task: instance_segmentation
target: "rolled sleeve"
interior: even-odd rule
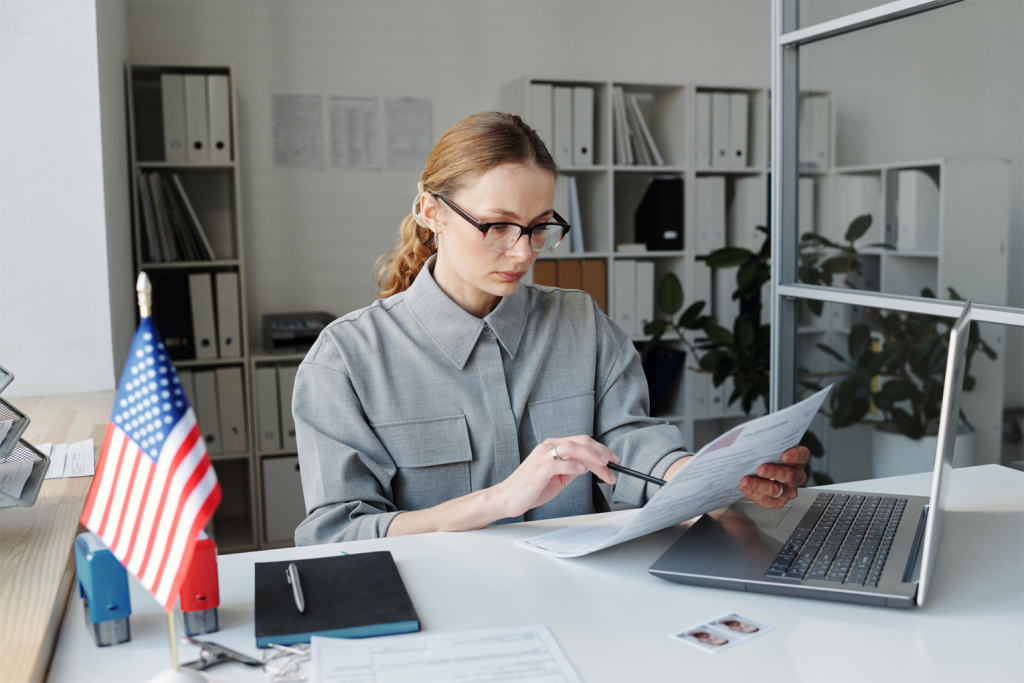
[[[307,517],[295,530],[296,546],[385,537],[392,518],[401,512],[394,504],[391,483],[396,471],[396,466],[366,421],[347,372],[315,362],[316,346],[297,371],[292,407],[295,421],[297,446]]]
[[[672,464],[689,453],[683,451],[682,436],[678,428],[659,418],[650,417],[647,385],[638,354],[630,339],[616,327],[618,344],[611,344],[599,360],[605,369],[600,373],[596,400],[595,429],[596,438],[619,456],[623,466],[661,478]],[[657,485],[647,484],[634,476],[619,476],[613,490],[612,501],[641,507],[661,488]]]

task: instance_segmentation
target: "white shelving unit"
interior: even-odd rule
[[[594,166],[561,166],[562,175],[574,177],[578,183],[586,253],[557,252],[539,258],[558,259],[603,259],[606,263],[608,312],[614,319],[615,262],[622,260],[647,260],[655,262],[655,286],[669,270],[676,273],[683,284],[687,306],[694,302],[696,272],[707,267],[695,248],[697,224],[695,178],[706,176],[725,177],[727,202],[731,202],[736,178],[762,177],[767,181],[769,157],[769,93],[766,88],[723,86],[694,83],[673,84],[609,81],[572,81],[560,79],[526,77],[503,86],[499,106],[500,110],[520,115],[530,124],[531,84],[548,84],[564,87],[584,86],[594,88]],[[747,163],[744,167],[711,168],[697,165],[696,93],[743,93],[748,95]],[[652,177],[669,174],[683,179],[683,249],[678,251],[651,251],[639,254],[617,252],[614,245],[634,242],[634,213]],[[630,166],[614,163],[613,87],[642,96],[644,117],[664,158],[665,166]],[[668,412],[660,415],[679,427],[687,447],[696,449],[733,424],[746,418],[737,404],[712,416],[698,417],[686,407],[695,404],[694,373],[686,369],[673,392]],[[768,210],[766,201],[762,224],[767,226]],[[647,340],[643,335],[633,337],[637,343]],[[686,368],[695,365],[688,354]],[[732,329],[732,320],[721,323]]]
[[[860,243],[881,242],[897,245],[898,172],[907,169],[923,170],[938,184],[939,196],[938,249],[923,251],[871,248],[861,250],[868,275],[861,284],[865,290],[918,297],[926,286],[939,298],[949,299],[949,287],[976,303],[1007,306],[1009,215],[1009,161],[993,159],[959,159],[943,158],[881,164],[837,167],[813,174],[816,192],[814,231],[841,243],[850,218],[842,214],[840,194],[848,177],[870,178],[878,182],[879,200],[874,223],[877,238],[861,238]],[[979,355],[970,368],[980,389],[963,393],[962,408],[976,429],[975,446],[978,453],[1000,453],[1005,357],[1005,337],[1000,325],[981,330],[985,340],[999,356],[993,361]],[[827,303],[822,318],[812,318],[802,312],[797,354],[817,371],[837,371],[840,364],[813,349],[821,341],[844,351],[850,324],[845,306]]]
[[[174,363],[178,370],[210,370],[215,368],[236,367],[241,368],[243,397],[247,396],[250,383],[245,271],[241,210],[241,195],[237,111],[233,71],[230,66],[164,65],[129,64],[126,68],[135,265],[136,273],[143,270],[153,275],[160,273],[234,273],[238,274],[241,342],[240,357],[180,360]],[[161,75],[171,73],[227,76],[230,90],[231,162],[168,162],[165,157],[161,86]],[[178,174],[214,251],[216,259],[207,261],[148,262],[144,258],[145,233],[136,178],[139,171],[155,171]],[[251,401],[241,408],[247,423],[244,429],[247,449],[210,455],[222,489],[222,501],[209,528],[221,553],[248,551],[258,549],[258,534]],[[187,284],[177,295],[189,299]]]

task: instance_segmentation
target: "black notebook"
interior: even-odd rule
[[[297,608],[292,588],[285,575],[290,561],[255,563],[255,622],[257,646],[262,648],[271,643],[282,645],[310,642],[311,635],[350,638],[358,638],[420,631],[420,622],[390,552],[383,551],[295,561],[304,595],[305,608],[302,613]]]

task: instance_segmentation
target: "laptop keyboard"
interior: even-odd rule
[[[764,575],[771,577],[816,580],[854,585],[876,587],[907,501],[903,498],[823,493],[819,494]]]

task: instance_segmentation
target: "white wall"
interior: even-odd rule
[[[837,164],[846,165],[904,161],[945,157],[1000,158],[1010,159],[1010,203],[1009,276],[1006,304],[1024,307],[1024,71],[1024,3],[1019,0],[971,0],[846,36],[811,45],[801,50],[801,88],[831,91],[837,114],[836,134]],[[1007,330],[1004,399],[1006,407],[1024,405],[1024,333],[1019,328]],[[805,2],[801,4],[805,24],[820,22],[879,3],[875,1]]]
[[[767,85],[770,79],[769,4],[763,0],[719,2],[561,2],[458,2],[425,0],[385,2],[129,2],[130,57],[136,62],[216,64],[235,63],[239,102],[240,146],[251,329],[259,328],[259,313],[323,309],[339,315],[372,303],[377,290],[370,277],[373,261],[395,241],[399,221],[408,213],[419,173],[283,170],[272,167],[270,128],[270,95],[284,93],[433,97],[435,137],[467,115],[497,106],[501,85],[527,75],[555,78],[603,79]]]
[[[16,396],[93,391],[114,387],[108,278],[95,9],[93,2],[66,1],[4,0],[0,5],[0,268],[0,363],[17,377],[4,395]]]

